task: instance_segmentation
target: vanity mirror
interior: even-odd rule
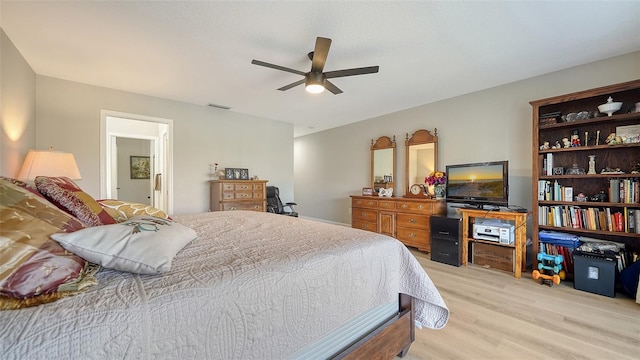
[[[414,132],[410,138],[408,133],[406,134],[405,145],[406,152],[405,155],[405,196],[412,197],[425,197],[427,195],[424,179],[433,171],[437,168],[438,142],[437,129],[432,133],[428,130],[422,129]],[[419,187],[422,191],[417,191]]]
[[[393,138],[386,136],[381,137],[371,143],[371,186],[376,196],[381,188],[387,189],[394,189],[395,193],[396,143],[394,134]]]

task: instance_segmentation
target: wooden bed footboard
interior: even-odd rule
[[[352,360],[356,359],[369,360],[375,359],[386,360],[392,359],[397,356],[404,357],[407,353],[411,344],[415,339],[415,325],[414,300],[411,296],[401,293],[399,296],[399,309],[398,314],[371,332],[363,338],[332,358],[337,360],[339,359]]]

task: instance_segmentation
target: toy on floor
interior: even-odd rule
[[[534,280],[540,279],[541,285],[548,284],[550,287],[554,284],[559,285],[564,273],[562,269],[563,255],[551,255],[543,253],[537,253],[538,269],[532,272],[532,276]]]

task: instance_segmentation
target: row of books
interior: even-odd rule
[[[625,208],[614,208],[606,207],[602,208],[592,207],[583,207],[568,205],[544,206],[539,206],[538,217],[538,224],[543,226],[564,227],[568,227],[578,229],[610,231],[615,232],[635,233],[640,234],[640,209]]]
[[[636,178],[632,179],[609,179],[609,202],[630,203],[640,203],[640,179]]]
[[[573,187],[561,186],[557,180],[552,182],[548,180],[538,180],[538,200],[549,201],[573,201]]]
[[[628,179],[623,179],[617,178],[609,180],[609,187],[608,202],[633,204],[640,203],[640,181],[638,178]],[[538,200],[547,201],[574,201],[573,194],[573,187],[565,186],[561,185],[557,180],[552,181],[548,180],[538,180]]]

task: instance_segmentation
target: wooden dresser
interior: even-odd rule
[[[422,251],[430,252],[430,215],[446,215],[446,204],[444,200],[406,198],[396,197],[351,196],[352,218],[352,227],[383,234],[396,238],[408,246],[415,247]]]
[[[267,180],[214,180],[210,181],[210,211],[248,210],[262,212],[266,211],[266,186]]]

